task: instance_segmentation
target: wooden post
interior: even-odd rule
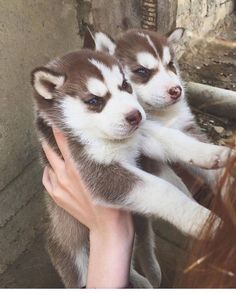
[[[157,6],[157,30],[161,33],[165,34],[169,32],[175,28],[176,26],[176,20],[177,12],[178,0],[156,0]]]

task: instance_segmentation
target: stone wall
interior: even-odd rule
[[[209,31],[213,31],[216,28],[217,24],[233,11],[234,5],[234,0],[177,0],[177,12],[176,25],[184,27],[188,29],[197,35],[206,35]]]

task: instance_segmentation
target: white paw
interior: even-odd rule
[[[217,146],[209,144],[205,144],[203,145],[199,145],[198,156],[196,157],[192,157],[189,162],[190,164],[206,169],[217,169],[225,167],[229,159],[232,154],[232,150],[226,147]]]

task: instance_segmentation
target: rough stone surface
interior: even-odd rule
[[[181,27],[181,26],[186,28],[198,35],[204,35],[215,28],[218,22],[222,20],[233,11],[234,1],[232,0],[177,0],[177,14],[176,25]]]
[[[129,28],[137,27],[141,27],[141,2],[143,1],[137,0],[130,0],[126,1],[120,0],[98,0],[92,1],[93,21],[94,27],[98,30],[102,30],[110,34],[115,37],[117,33],[119,33]]]
[[[157,0],[157,30],[160,32],[165,34],[169,32],[173,29],[174,29],[176,25],[177,5],[178,0]]]

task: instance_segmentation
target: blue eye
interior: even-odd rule
[[[93,98],[87,101],[86,103],[90,105],[97,105],[99,102],[99,98],[97,97],[93,97]]]
[[[147,69],[143,67],[139,68],[133,72],[141,76],[144,76],[148,74],[148,69]]]

